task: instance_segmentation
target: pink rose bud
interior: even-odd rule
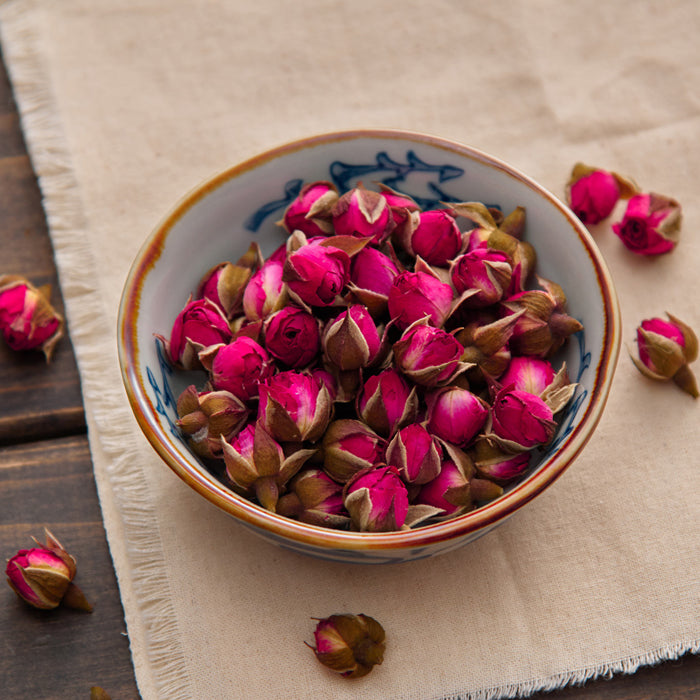
[[[489,414],[488,404],[468,390],[455,386],[448,386],[431,392],[426,398],[428,409],[428,430],[438,437],[449,443],[462,447],[467,445],[484,426]]]
[[[308,236],[323,236],[333,234],[333,229],[331,218],[331,211],[338,198],[337,188],[331,183],[326,181],[317,181],[305,185],[295,199],[287,208],[284,214],[282,223],[284,227],[290,234],[298,229]]]
[[[355,370],[370,365],[377,357],[381,346],[381,342],[378,330],[366,306],[356,304],[349,307],[328,323],[324,331],[322,342],[325,355],[331,364],[341,370]]]
[[[249,410],[238,397],[227,391],[212,391],[198,392],[195,386],[191,385],[181,393],[177,401],[177,412],[179,417],[176,423],[183,433],[188,436],[188,444],[199,455],[206,458],[220,458],[222,451],[221,437],[230,440],[237,434],[248,418]]]
[[[393,435],[398,429],[415,420],[418,413],[418,399],[415,387],[411,387],[396,369],[389,368],[377,374],[367,377],[357,398],[357,415],[374,430],[385,437]]]
[[[404,481],[410,484],[424,484],[436,478],[441,471],[441,452],[435,439],[422,424],[413,423],[401,429],[389,443],[386,453],[386,463],[396,467]]]
[[[387,442],[362,422],[354,419],[341,419],[330,423],[323,437],[324,470],[336,481],[344,483],[357,472],[383,462]]]
[[[320,350],[320,336],[318,322],[314,316],[296,307],[288,306],[266,318],[264,325],[265,346],[269,354],[289,367],[294,368],[300,368],[308,366],[316,357]]]
[[[620,198],[629,198],[636,190],[636,185],[615,173],[577,163],[574,167],[566,187],[566,197],[568,204],[581,221],[585,224],[596,224],[609,216]]]
[[[251,321],[263,320],[268,316],[284,307],[287,301],[283,282],[283,263],[276,260],[268,260],[252,277],[246,286],[243,298],[243,310],[246,317]]]
[[[198,354],[208,347],[230,342],[232,334],[229,323],[220,307],[206,298],[188,302],[184,309],[179,313],[174,322],[169,341],[164,340],[170,360],[175,366],[188,370],[200,369],[202,365]]]
[[[345,506],[355,527],[362,532],[386,532],[400,530],[405,523],[409,505],[407,488],[401,480],[397,468],[390,466],[379,466],[365,469],[352,476],[345,486],[344,491]]]
[[[451,311],[453,299],[453,292],[450,285],[443,283],[429,273],[419,272],[403,272],[395,278],[388,295],[388,307],[390,316],[402,331],[413,323],[427,316],[432,326],[441,327]]]
[[[471,509],[473,501],[470,486],[470,478],[451,460],[446,460],[442,464],[439,476],[422,486],[416,498],[415,503],[429,505],[442,510],[445,515],[455,516]]]
[[[258,421],[245,427],[231,443],[222,438],[223,456],[227,474],[235,488],[246,494],[254,494],[261,506],[275,513],[281,490],[311,456],[315,453],[315,449],[293,449],[286,451],[275,441]]]
[[[640,255],[653,256],[667,253],[673,250],[678,243],[681,227],[681,206],[677,201],[669,197],[653,194],[638,194],[630,198],[622,221],[613,225],[613,230],[629,250]]]
[[[428,387],[433,387],[448,381],[453,377],[460,367],[460,359],[465,349],[454,336],[441,329],[423,324],[416,324],[407,329],[393,347],[395,367],[415,383]]]
[[[229,344],[213,349],[214,354],[212,362],[203,352],[201,357],[205,365],[210,365],[211,382],[214,389],[227,391],[233,394],[244,402],[258,396],[259,382],[270,376],[274,369],[268,354],[262,346],[247,336],[239,336]]]
[[[539,396],[553,381],[556,373],[550,362],[529,356],[519,356],[511,359],[507,369],[498,380],[502,386],[513,385],[514,389],[534,394]]]
[[[289,492],[281,497],[278,503],[277,513],[314,525],[336,528],[345,528],[350,523],[345,509],[342,494],[343,486],[335,481],[323,471],[318,469],[305,469],[296,475],[289,485]]]
[[[320,368],[313,368],[309,374],[325,386],[332,402],[336,401],[339,391],[338,381],[334,375],[326,369]]]
[[[229,319],[241,311],[244,292],[252,274],[252,268],[233,264],[229,262],[223,262],[208,271],[201,280],[198,286],[196,297],[208,299],[219,306]]]
[[[478,473],[485,478],[500,484],[508,483],[521,476],[528,469],[530,458],[530,453],[526,451],[513,454],[505,452],[487,440],[478,440],[476,446],[474,463]]]
[[[50,286],[37,288],[24,278],[17,275],[0,275],[0,330],[9,347],[17,351],[36,349],[42,350],[48,363],[58,340],[63,336],[64,322],[62,316],[56,312],[49,301]]]
[[[316,647],[310,647],[323,665],[344,677],[351,678],[366,676],[376,664],[382,664],[385,648],[385,633],[383,628],[374,618],[361,614],[336,614],[324,619],[319,619],[314,634]]]
[[[456,291],[460,294],[468,290],[476,289],[477,293],[469,297],[464,303],[470,308],[478,308],[488,306],[500,301],[510,284],[512,275],[512,269],[510,257],[504,252],[486,247],[482,247],[460,256],[455,260],[451,269],[451,278]]]
[[[341,250],[332,246],[316,245],[304,245],[289,255],[285,264],[283,279],[287,282],[289,289],[293,292],[304,302],[312,306],[327,306],[333,303],[342,292],[348,280],[350,260],[348,254]]]
[[[400,226],[405,222],[410,213],[416,212],[420,212],[420,206],[410,196],[394,190],[383,183],[379,183],[379,188],[391,210],[395,225]]]
[[[392,259],[372,246],[367,246],[352,257],[349,285],[349,299],[363,304],[367,307],[374,318],[380,318],[386,313],[388,296],[392,284],[399,271]]]
[[[471,252],[479,248],[487,248],[489,239],[492,232],[489,228],[475,227],[466,233],[467,243],[466,252]]]
[[[446,210],[429,210],[420,213],[417,226],[410,235],[409,246],[409,252],[424,259],[429,264],[444,267],[461,251],[463,242],[462,234],[454,218]]]
[[[321,380],[305,373],[290,371],[285,371],[262,381],[259,386],[260,394],[260,401],[258,409],[258,419],[269,433],[278,440],[285,442],[316,441],[323,435],[329,422],[332,409],[332,402],[327,388]]]
[[[658,380],[672,379],[678,386],[693,397],[698,399],[698,386],[694,375],[687,365],[698,357],[698,339],[693,330],[686,323],[668,313],[669,322],[659,318],[645,319],[637,329],[637,340],[639,359],[631,357],[637,368],[647,377]]]
[[[373,243],[379,244],[387,238],[394,227],[394,222],[391,211],[384,196],[374,191],[365,189],[361,184],[340,196],[332,210],[332,218],[335,235],[347,235],[362,238],[371,238]]]
[[[515,390],[510,387],[504,387],[495,396],[492,408],[492,428],[495,435],[505,441],[507,446],[514,450],[531,448],[537,445],[544,444],[550,441],[556,429],[556,424],[553,420],[552,411],[542,399],[525,391]]]
[[[92,608],[81,591],[73,581],[77,570],[75,560],[49,531],[45,529],[47,541],[45,546],[35,540],[37,547],[19,550],[16,555],[9,559],[6,568],[7,582],[20,598],[37,609],[53,609],[62,603],[66,606],[91,612]]]

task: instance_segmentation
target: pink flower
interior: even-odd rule
[[[426,398],[428,405],[428,428],[433,434],[449,443],[462,447],[467,445],[484,426],[489,414],[489,407],[484,401],[468,390],[455,386],[447,386],[432,392]]]
[[[389,466],[379,466],[360,471],[347,482],[344,491],[345,506],[350,515],[353,524],[362,532],[384,532],[400,530],[404,523],[408,512],[408,492],[395,467]]]
[[[505,387],[496,394],[492,408],[492,414],[493,432],[515,449],[528,449],[538,445],[547,443],[553,437],[556,427],[551,410],[541,398],[525,391],[515,390],[510,387]]]
[[[399,428],[416,419],[418,411],[418,398],[416,392],[395,368],[389,368],[377,374],[367,377],[357,398],[357,413],[373,430],[386,437],[393,435]]]
[[[454,218],[446,210],[429,210],[420,213],[417,226],[410,235],[410,252],[423,258],[428,264],[445,267],[458,254],[462,247],[462,234]]]
[[[515,389],[539,395],[552,383],[556,373],[549,361],[527,356],[521,356],[512,358],[505,373],[499,379],[500,385],[507,386],[512,385]]]
[[[584,224],[596,224],[609,216],[620,198],[620,187],[614,174],[605,170],[591,168],[584,172],[576,173],[576,168],[567,187],[567,200],[572,210]]]
[[[350,272],[350,282],[359,289],[369,291],[386,298],[395,278],[399,273],[397,267],[389,257],[373,247],[367,246],[353,257]]]
[[[630,198],[622,221],[613,225],[613,230],[629,250],[640,255],[654,256],[667,253],[673,250],[677,244],[680,235],[681,217],[681,205],[675,200],[661,195],[653,194],[638,194]]]
[[[323,333],[323,347],[325,355],[334,366],[341,370],[354,370],[370,365],[377,357],[381,346],[381,342],[378,330],[367,308],[359,304],[349,306],[327,325]]]
[[[371,238],[373,243],[380,243],[386,239],[394,227],[394,222],[391,211],[384,196],[379,193],[365,189],[361,184],[341,195],[333,207],[332,214],[333,225],[336,235],[347,235],[362,238]]]
[[[264,326],[265,347],[271,355],[289,367],[300,368],[309,365],[316,357],[320,349],[320,337],[318,323],[314,316],[296,307],[288,306],[266,318]]]
[[[220,307],[207,299],[202,299],[189,302],[176,318],[174,322],[169,340],[166,344],[171,361],[174,365],[189,370],[201,368],[199,353],[206,348],[211,346],[229,342],[232,337],[230,326]]]
[[[464,348],[455,337],[441,329],[423,324],[416,324],[407,329],[393,347],[394,363],[398,370],[413,381],[424,386],[433,387],[448,381],[457,371]]]
[[[251,277],[252,272],[251,268],[233,264],[229,262],[223,262],[209,270],[203,277],[198,286],[196,297],[209,299],[223,310],[227,318],[231,318],[241,311],[243,296],[247,285]]]
[[[335,481],[323,471],[318,469],[305,469],[297,474],[289,485],[289,492],[281,497],[277,509],[278,513],[310,524],[329,527],[345,527],[349,521],[345,509],[342,494],[343,486]]]
[[[386,456],[387,464],[395,466],[404,480],[410,484],[423,484],[436,478],[440,472],[441,466],[441,453],[436,441],[423,425],[417,423],[413,423],[403,428],[396,434],[387,447]]]
[[[268,353],[257,342],[246,336],[239,336],[230,343],[217,349],[211,365],[211,382],[214,389],[229,391],[243,401],[247,401],[257,396],[259,382],[270,376],[273,370]]]
[[[477,289],[477,293],[469,297],[465,302],[468,307],[477,308],[492,305],[500,300],[508,288],[512,278],[512,269],[510,257],[504,252],[491,248],[481,247],[458,257],[451,268],[451,278],[456,290],[460,294],[468,290]]]
[[[343,251],[329,245],[304,245],[289,255],[284,268],[284,279],[291,290],[304,302],[312,306],[327,306],[333,303],[337,296],[341,294],[348,280],[350,260],[349,256]]]
[[[243,310],[246,317],[251,321],[263,320],[269,315],[283,307],[286,302],[286,298],[284,294],[283,275],[283,264],[276,260],[268,260],[252,277],[245,289],[243,296]]]
[[[318,379],[308,374],[292,371],[285,371],[264,380],[259,384],[260,398],[258,418],[267,431],[276,439],[284,442],[315,441],[319,439],[326,429],[331,416],[332,402],[326,386]]]
[[[41,349],[44,353],[47,361],[50,360],[54,347],[63,334],[63,317],[52,308],[47,295],[48,288],[38,289],[22,277],[14,275],[0,275],[0,329],[7,344],[14,350],[19,351],[33,349]]]
[[[442,463],[440,474],[434,479],[422,486],[416,498],[416,503],[428,505],[441,509],[445,515],[455,516],[469,509],[472,504],[472,498],[469,478],[453,461],[447,460]]]
[[[330,212],[338,197],[337,189],[332,183],[325,181],[317,181],[305,185],[295,199],[287,208],[283,217],[283,225],[289,233],[299,230],[308,236],[321,236],[330,235],[333,231]]]
[[[381,437],[362,421],[351,419],[341,419],[331,422],[323,437],[324,470],[336,481],[343,483],[360,470],[373,466],[383,461],[386,447],[386,440]]]
[[[395,278],[388,295],[388,307],[390,316],[401,330],[405,329],[413,323],[427,316],[431,324],[437,327],[442,326],[451,310],[453,298],[453,292],[450,286],[441,282],[428,272],[403,272]]]
[[[500,484],[504,484],[514,480],[523,474],[529,466],[530,455],[528,451],[513,454],[503,451],[487,440],[479,440],[476,445],[475,466],[478,473],[485,478]]]

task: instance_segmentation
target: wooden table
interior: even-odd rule
[[[49,366],[40,353],[14,353],[0,340],[0,550],[5,559],[31,544],[30,535],[40,538],[46,525],[78,560],[78,582],[94,606],[94,613],[87,614],[61,608],[47,612],[35,610],[19,600],[7,586],[0,594],[0,627],[4,649],[0,657],[0,699],[5,700],[41,699],[72,700],[90,697],[90,686],[100,685],[116,700],[138,698],[117,584],[106,541],[93,475],[77,368],[69,338],[62,339]],[[2,225],[0,236],[0,273],[23,274],[37,285],[53,284],[53,304],[62,312],[63,306],[39,191],[25,147],[12,92],[0,56],[0,209]],[[700,656],[687,655],[679,660],[640,670],[635,675],[591,682],[582,687],[531,696],[556,700],[602,699],[607,700],[681,700],[700,697]]]

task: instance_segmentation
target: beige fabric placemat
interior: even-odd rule
[[[677,197],[685,207],[683,237],[677,252],[657,260],[640,259],[625,250],[605,224],[594,231],[618,286],[628,344],[639,321],[669,310],[700,331],[700,176],[700,5],[693,1],[599,3],[528,0],[505,2],[282,0],[14,0],[0,8],[2,40],[29,147],[40,180],[82,379],[96,479],[125,611],[138,685],[144,698],[385,698],[415,700],[513,697],[700,651],[699,581],[700,406],[674,387],[642,379],[623,350],[605,416],[585,452],[552,488],[493,533],[455,552],[428,561],[383,567],[350,566],[318,561],[275,548],[248,532],[185,487],[153,453],[132,419],[118,371],[115,343],[117,306],[127,269],[146,235],[181,195],[205,177],[272,146],[316,133],[355,127],[393,127],[432,132],[488,151],[528,173],[561,196],[572,163],[581,160],[632,175],[643,187]],[[389,634],[385,663],[366,678],[352,683],[326,673],[302,642],[312,640],[312,618],[343,611],[362,612],[379,618]]]

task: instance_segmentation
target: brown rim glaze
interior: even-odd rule
[[[218,507],[239,519],[271,534],[303,544],[325,549],[382,551],[421,547],[468,535],[496,524],[534,498],[556,480],[578,455],[590,438],[601,417],[609,392],[620,347],[620,313],[614,286],[606,264],[589,233],[568,208],[549,192],[528,177],[502,162],[473,148],[435,136],[401,130],[354,130],[317,135],[272,149],[214,176],[186,195],[154,230],[139,251],[126,281],[119,311],[118,326],[118,349],[123,380],[131,407],[143,432],[158,454],[183,481]],[[162,253],[168,234],[176,222],[196,203],[223,183],[263,164],[290,153],[329,143],[366,138],[413,141],[460,154],[485,165],[505,172],[539,194],[562,213],[581,241],[596,272],[605,318],[602,358],[596,370],[596,378],[585,413],[554,455],[537,468],[536,472],[495,501],[472,512],[444,522],[412,530],[386,533],[357,533],[312,526],[274,514],[233,493],[202,467],[194,467],[169,445],[169,437],[156,420],[154,406],[144,390],[144,382],[135,363],[138,352],[136,332],[143,281]]]

